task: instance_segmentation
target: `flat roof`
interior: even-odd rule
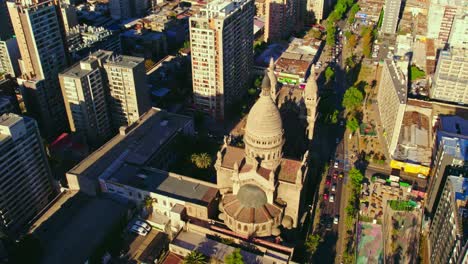
[[[156,169],[148,168],[143,169],[136,166],[125,163],[120,167],[106,180],[110,182],[114,182],[125,185],[170,197],[184,201],[199,204],[205,205],[211,202],[216,196],[218,192],[216,185],[172,173]]]
[[[216,241],[203,236],[196,233],[183,231],[178,234],[171,243],[172,244],[183,248],[191,251],[195,250],[211,258],[215,258],[220,260],[224,260],[225,256],[231,254],[237,248]],[[259,256],[255,254],[242,250],[240,252],[242,256],[245,263],[264,263],[263,256]]]
[[[13,113],[6,113],[0,115],[0,126],[5,127],[10,127],[12,126],[23,119],[23,117]]]
[[[41,263],[47,264],[52,263],[73,263],[80,264],[85,262],[102,242],[113,228],[127,215],[128,205],[108,197],[91,197],[79,192],[71,192],[62,193],[63,194],[45,214],[36,221],[30,231],[39,238],[44,249],[44,254]]]
[[[407,101],[407,88],[408,90],[407,84],[408,86],[407,81],[405,75],[392,59],[386,59],[385,62],[387,65],[388,70],[389,68],[390,75],[393,82],[393,85],[399,98],[401,104],[405,104]]]
[[[115,56],[111,57],[107,60],[106,65],[111,66],[115,66],[127,68],[133,68],[139,64],[144,62],[144,58],[131,56],[121,55],[117,56]]]
[[[159,150],[162,145],[163,145],[179,131],[192,122],[191,117],[175,114],[156,108],[152,108],[148,112],[144,113],[136,123],[125,129],[121,128],[120,133],[106,143],[66,173],[97,180],[97,178],[107,170],[111,173],[110,169],[114,170],[121,164],[126,163],[138,165],[143,165],[151,159]]]
[[[110,56],[114,53],[111,51],[98,50],[98,51],[92,53],[87,57],[81,60],[65,70],[59,75],[63,76],[75,78],[81,78],[85,76],[95,69],[89,69],[82,67],[82,63],[90,64],[91,63],[106,56]]]

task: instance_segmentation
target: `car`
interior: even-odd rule
[[[336,143],[337,145],[340,141],[340,139],[338,138],[336,138]]]
[[[344,177],[344,173],[342,172],[339,173],[339,178],[343,178]]]
[[[326,180],[326,185],[330,185],[331,183],[330,179],[328,177]]]
[[[151,228],[151,226],[147,223],[143,221],[137,220],[134,222],[134,226],[135,225],[142,227],[148,232],[150,232]]]
[[[334,163],[334,168],[338,168],[339,166],[339,164],[336,160]]]
[[[133,225],[130,230],[131,231],[141,236],[145,236],[149,233],[144,228],[137,225]]]
[[[329,197],[327,193],[324,193],[323,195],[323,199],[326,200],[328,200],[328,196]]]
[[[332,193],[332,195],[330,195],[329,199],[330,200],[328,201],[333,203],[335,201],[335,197]]]
[[[338,173],[339,172],[335,171],[333,173],[333,179],[337,179]]]
[[[331,219],[329,219],[326,224],[326,230],[331,230],[332,228],[332,223]]]
[[[337,216],[335,216],[333,222],[334,224],[338,224],[339,220],[339,217]]]
[[[342,121],[344,120],[340,121],[340,126],[344,126],[344,121]]]
[[[334,192],[336,191],[336,184],[333,184],[331,188],[331,191]]]

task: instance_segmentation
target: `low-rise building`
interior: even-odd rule
[[[74,60],[78,60],[87,56],[91,53],[100,50],[112,51],[116,53],[121,53],[121,47],[118,32],[109,30],[102,27],[98,27],[83,25],[77,25],[77,26],[70,28],[67,32],[66,38],[69,52]]]
[[[131,29],[121,33],[120,37],[122,46],[122,51],[124,54],[146,58],[153,59],[159,59],[163,57],[167,54],[167,46],[166,35],[161,32],[157,32],[149,31],[141,29]]]
[[[69,171],[66,175],[70,190],[79,190],[90,195],[95,195],[102,190],[98,178],[108,178],[104,175],[110,175],[117,170],[124,164],[130,164],[143,167],[151,162],[153,166],[162,169],[166,169],[170,162],[175,159],[175,153],[168,148],[172,140],[180,133],[190,135],[194,133],[193,120],[188,117],[170,113],[160,109],[152,108],[140,117],[138,121],[129,127],[121,127],[119,134],[110,140]]]

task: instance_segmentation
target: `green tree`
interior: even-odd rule
[[[208,168],[211,165],[212,161],[212,160],[208,153],[195,153],[191,155],[191,160],[192,162],[197,168],[204,169]]]
[[[351,185],[352,185],[354,189],[359,189],[364,178],[363,174],[357,169],[356,168],[352,168],[349,172],[349,177],[351,180]]]
[[[411,66],[410,77],[411,81],[412,81],[426,77],[425,76],[425,72],[417,67],[418,66],[413,65]]]
[[[143,203],[145,208],[147,209],[151,208],[153,204],[153,200],[150,196],[146,196],[144,199]]]
[[[339,111],[335,109],[331,115],[330,116],[330,123],[332,124],[336,124],[338,121]]]
[[[373,37],[374,34],[370,27],[363,27],[361,33],[362,41],[363,55],[368,58],[370,58],[372,49],[372,45]]]
[[[248,88],[248,94],[252,96],[253,95],[255,95],[257,91],[258,90],[254,88],[250,88],[249,90]]]
[[[258,88],[261,86],[263,78],[263,76],[259,76],[255,79],[254,83],[254,85],[257,89]]]
[[[356,35],[352,34],[349,38],[346,39],[348,39],[347,44],[347,48],[352,51],[355,47],[357,43],[357,39]]]
[[[333,69],[329,66],[328,66],[325,71],[325,76],[327,84],[333,77],[335,73]]]
[[[335,40],[336,28],[333,23],[329,23],[326,28],[327,37],[326,38],[326,44],[329,46],[333,46],[335,44]]]
[[[310,254],[314,254],[316,251],[320,242],[320,236],[317,234],[312,234],[308,236],[305,242],[306,249]]]
[[[379,18],[377,25],[377,29],[380,29],[382,25],[383,20],[384,10],[382,9],[380,13]]]
[[[359,128],[359,124],[358,120],[354,117],[350,118],[346,123],[346,127],[352,131],[353,133]]]
[[[225,260],[224,260],[226,264],[242,264],[244,263],[243,258],[240,252],[240,249],[237,248],[230,254],[226,256],[225,255]]]
[[[321,39],[322,35],[322,33],[320,32],[321,31],[314,28],[311,31],[311,36],[316,39]]]
[[[363,94],[360,90],[353,86],[346,90],[346,91],[343,98],[342,105],[344,107],[349,111],[355,110],[357,108],[362,104],[364,98]]]
[[[195,250],[196,251],[191,251],[188,255],[184,257],[183,263],[186,264],[203,264],[207,263],[206,258],[204,255],[199,252]]]
[[[356,3],[354,3],[351,8],[349,13],[348,22],[349,24],[353,23],[354,19],[354,18],[356,14],[359,10],[360,8],[358,4]]]

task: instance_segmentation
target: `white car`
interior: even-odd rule
[[[336,191],[336,184],[333,184],[331,188],[331,191],[334,192]]]
[[[338,168],[339,167],[339,163],[336,161],[335,160],[334,167],[334,168]]]
[[[142,236],[146,236],[148,233],[148,231],[147,231],[142,227],[135,225],[134,224],[130,230],[131,231],[137,234]]]
[[[338,216],[335,216],[333,222],[334,224],[338,224],[339,221]]]
[[[148,232],[150,232],[151,228],[151,226],[145,222],[138,220],[137,219],[134,223],[134,225],[136,225],[140,227],[142,227]]]
[[[333,203],[335,199],[335,195],[331,194],[333,195],[330,195],[329,202]]]

